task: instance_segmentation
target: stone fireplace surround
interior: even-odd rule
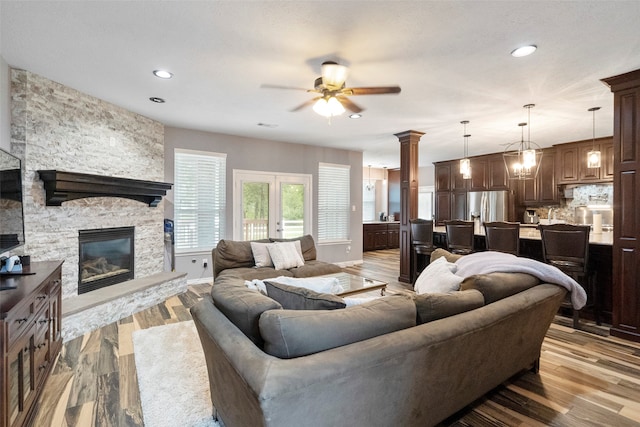
[[[65,341],[159,303],[170,297],[186,290],[186,273],[163,272],[164,244],[164,200],[154,207],[139,201],[115,197],[95,197],[66,201],[59,206],[48,206],[43,182],[38,174],[38,170],[58,170],[103,176],[162,182],[164,177],[164,126],[160,123],[24,70],[11,69],[11,152],[22,159],[26,244],[16,254],[30,254],[33,261],[64,260],[62,275],[63,336]],[[78,231],[84,229],[108,228],[135,226],[135,277],[126,286],[112,285],[107,293],[95,291],[79,296],[77,292],[79,248]]]

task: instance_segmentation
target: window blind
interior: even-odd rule
[[[205,251],[210,251],[223,236],[225,230],[226,186],[226,154],[201,152],[188,150],[175,150],[174,179],[174,216],[175,224],[174,235],[176,252]]]
[[[318,188],[318,242],[349,240],[350,207],[350,166],[321,163],[319,165]]]

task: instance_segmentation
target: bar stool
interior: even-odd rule
[[[411,278],[412,284],[417,279],[418,275],[421,271],[418,268],[419,255],[426,257],[428,265],[431,254],[436,248],[433,244],[433,220],[418,219],[410,220],[412,252],[412,274]]]
[[[589,240],[590,226],[586,225],[554,224],[550,225],[539,225],[542,241],[543,262],[555,266],[565,273],[573,278],[587,290],[587,296],[591,296],[597,325],[600,325],[599,303],[594,284],[588,266]],[[571,304],[567,301],[562,306],[572,310],[573,324],[574,329],[579,329],[579,311],[572,308]]]
[[[449,252],[462,255],[473,253],[474,241],[474,222],[470,221],[454,220],[444,221],[446,232],[447,243]]]
[[[486,222],[484,224],[486,248],[488,250],[508,253],[519,256],[519,237],[520,224],[516,222]]]

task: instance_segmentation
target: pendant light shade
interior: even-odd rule
[[[593,107],[588,109],[589,112],[590,110],[593,114],[592,140],[592,148],[587,154],[587,168],[597,168],[601,167],[601,152],[595,149],[595,112],[601,108],[599,107]]]
[[[464,144],[463,148],[464,152],[464,158],[460,160],[460,172],[462,175],[463,179],[471,179],[471,167],[470,160],[468,157],[468,138],[472,135],[466,134],[466,126],[469,122],[468,119],[460,122],[463,126],[464,131],[463,132]]]
[[[530,110],[536,105],[532,104],[524,105],[528,112],[529,128],[528,129],[528,137],[526,141],[524,139],[524,128],[528,123],[523,122],[518,124],[521,129],[521,140],[510,144],[506,148],[503,154],[503,158],[509,179],[516,179],[520,180],[535,179],[538,173],[542,159],[542,149],[530,139]]]
[[[368,171],[369,176],[368,179],[368,183],[365,188],[366,188],[367,191],[373,191],[375,188],[375,184],[372,184],[371,181],[371,165],[368,166],[369,172]]]

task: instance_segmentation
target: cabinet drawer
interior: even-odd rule
[[[33,323],[35,315],[35,298],[30,297],[26,303],[17,308],[15,312],[7,319],[7,332],[8,348],[12,346],[15,341],[19,338],[24,331],[28,330]]]

